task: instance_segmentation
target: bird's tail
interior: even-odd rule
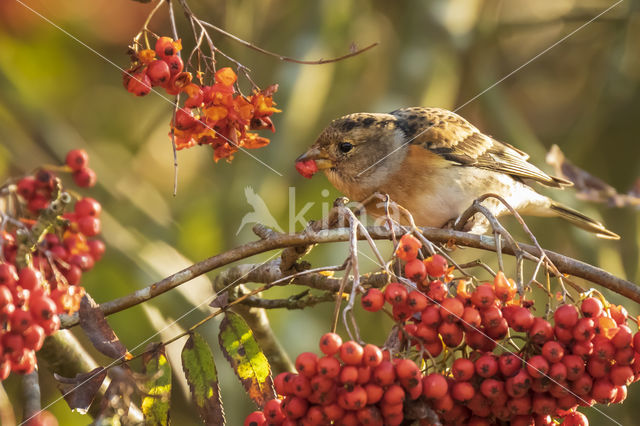
[[[590,232],[595,233],[598,237],[608,239],[619,240],[620,236],[613,232],[605,228],[603,224],[575,210],[561,204],[552,201],[550,207],[553,212],[558,216],[570,222],[574,225]]]

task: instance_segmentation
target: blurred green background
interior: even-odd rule
[[[266,49],[301,59],[329,58],[347,53],[352,42],[361,47],[379,41],[377,48],[348,60],[320,66],[297,65],[259,54],[212,32],[217,47],[252,70],[252,77],[262,88],[276,82],[281,86],[275,98],[283,112],[274,116],[276,131],[269,146],[250,152],[282,175],[275,173],[240,151],[232,163],[213,163],[211,149],[199,147],[179,152],[178,194],[173,196],[173,159],[168,134],[171,106],[156,94],[136,99],[122,88],[120,67],[128,66],[126,48],[153,6],[125,0],[80,2],[68,0],[23,0],[27,4],[104,57],[100,57],[14,0],[1,0],[0,5],[0,175],[3,179],[30,171],[40,164],[61,164],[68,149],[86,148],[100,180],[94,190],[84,192],[98,199],[104,208],[103,235],[109,250],[82,283],[99,303],[120,297],[202,259],[255,239],[248,225],[236,234],[242,217],[253,210],[244,197],[247,185],[262,197],[282,228],[288,229],[291,201],[298,211],[312,202],[305,219],[316,219],[338,194],[321,175],[306,181],[293,168],[294,161],[331,119],[354,111],[387,112],[400,107],[424,105],[454,109],[492,87],[458,111],[485,132],[531,153],[533,162],[551,171],[544,163],[544,153],[555,142],[573,162],[626,193],[640,174],[638,123],[640,111],[640,3],[625,1],[495,86],[490,87],[616,2],[599,0],[506,0],[401,1],[329,0],[315,2],[284,0],[191,1],[196,15]],[[529,225],[545,247],[591,263],[638,283],[639,224],[637,211],[578,202],[572,189],[554,193],[553,197],[603,221],[623,238],[618,242],[601,241],[558,220],[529,219]],[[108,320],[128,349],[132,349],[209,296],[212,273],[139,307],[111,316]],[[300,311],[269,312],[276,335],[292,357],[301,351],[316,350],[318,337],[330,328],[331,305]],[[228,424],[240,424],[246,414],[254,409],[217,349],[217,325],[215,321],[201,330],[212,344],[219,366]],[[57,401],[50,407],[63,425],[88,424],[90,418],[69,412],[45,367],[41,372],[44,405]],[[173,422],[180,425],[197,423],[179,363],[174,363]],[[390,325],[374,315],[358,314],[365,338],[380,345]],[[631,424],[640,396],[634,385],[624,405],[601,409],[622,424]],[[342,263],[347,247],[317,247],[308,259],[316,266]],[[151,340],[167,339],[210,312],[206,303]],[[195,44],[181,12],[176,8],[179,31],[187,53]],[[150,28],[159,35],[170,35],[166,9],[159,11]],[[20,418],[19,380],[12,376],[4,384]],[[460,259],[481,258],[495,266],[495,256],[467,250],[453,255]],[[280,297],[302,291],[294,287],[270,290],[269,297]],[[637,315],[636,304],[613,295],[609,298]],[[170,360],[178,360],[183,340],[168,347]],[[594,410],[586,410],[594,425],[610,422]],[[515,234],[524,239],[512,220],[507,222]],[[384,254],[390,254],[390,244],[380,243]],[[268,259],[268,254],[249,260],[256,263]],[[229,65],[221,56],[217,65]],[[101,363],[108,361],[92,352]]]

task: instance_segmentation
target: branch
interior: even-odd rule
[[[30,419],[38,414],[41,410],[41,394],[38,373],[37,369],[23,376],[22,381],[24,407],[23,408],[23,421],[27,422]]]
[[[354,49],[349,53],[339,57],[329,59],[309,60],[300,60],[290,57],[281,55],[259,47],[232,34],[208,22],[195,18],[201,25],[208,27],[225,36],[249,48],[259,52],[276,58],[282,61],[308,65],[318,65],[336,62],[358,55],[377,46],[379,43],[373,43],[361,49]]]
[[[349,228],[338,228],[316,232],[305,232],[294,234],[286,234],[274,233],[270,238],[248,243],[204,260],[129,295],[101,304],[100,308],[107,315],[124,310],[164,293],[198,276],[234,262],[262,253],[278,249],[296,246],[349,241]],[[622,295],[640,304],[640,289],[636,284],[613,275],[597,267],[552,251],[544,250],[545,255],[553,262],[561,273],[585,279]],[[489,236],[472,234],[455,230],[425,227],[419,228],[430,241],[445,244],[452,242],[460,246],[496,252],[495,238]],[[367,231],[374,240],[390,240],[393,234],[385,227],[367,227]],[[539,247],[519,242],[520,249],[534,257],[539,255]],[[78,324],[78,316],[62,316],[62,327],[68,328]],[[510,247],[502,247],[503,252],[511,255],[515,254]],[[394,231],[397,235],[402,235],[408,231],[397,227]],[[308,285],[304,276],[295,280],[304,285]],[[308,279],[314,284],[319,278],[314,276]],[[334,279],[336,291],[339,287],[338,280]],[[358,233],[358,239],[364,239],[363,233]]]

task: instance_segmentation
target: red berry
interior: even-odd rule
[[[474,328],[478,328],[481,324],[481,316],[479,311],[472,307],[468,306],[464,308],[463,314],[461,319],[462,323],[465,327]]]
[[[491,400],[496,398],[504,392],[504,382],[494,379],[486,379],[481,383],[480,390],[483,395]]]
[[[585,365],[583,361],[579,356],[575,355],[565,355],[561,362],[566,366],[567,370],[567,380],[575,380],[583,374],[585,370]]]
[[[460,381],[462,382],[457,382],[453,384],[451,395],[454,400],[464,403],[472,399],[475,393],[475,391],[473,387],[470,383],[465,381]]]
[[[379,311],[383,306],[385,301],[384,294],[379,289],[375,288],[369,288],[361,298],[361,303],[363,308],[368,311],[373,312]]]
[[[563,358],[564,354],[564,348],[556,341],[548,341],[543,345],[542,350],[542,354],[549,363],[557,363]]]
[[[404,285],[394,282],[387,285],[384,291],[385,300],[391,304],[401,304],[405,302],[408,295],[408,293]]]
[[[543,344],[549,340],[553,337],[553,330],[549,322],[542,318],[536,317],[533,324],[531,328],[528,332],[530,339],[535,343],[539,344]]]
[[[527,332],[533,325],[534,321],[534,317],[532,313],[527,308],[521,307],[517,307],[513,309],[512,317],[512,321],[509,321],[509,325],[516,331],[523,332]]]
[[[527,371],[529,375],[533,378],[540,378],[545,377],[549,370],[549,364],[547,360],[543,356],[539,355],[535,355],[528,360],[526,366]]]
[[[270,423],[278,424],[283,422],[285,420],[285,416],[282,410],[282,401],[279,399],[274,399],[269,401],[264,405],[264,409],[263,411],[267,421]]]
[[[338,402],[342,408],[349,410],[357,410],[364,407],[367,403],[367,396],[366,392],[362,386],[355,386],[349,390],[347,387],[346,392],[342,393],[340,391],[345,390],[340,388],[338,395]]]
[[[146,74],[149,78],[153,86],[162,85],[168,82],[171,76],[169,67],[167,63],[163,60],[155,60],[149,64],[146,69]]]
[[[617,332],[611,340],[611,342],[616,349],[620,349],[628,347],[631,343],[633,339],[633,335],[630,328],[625,325],[620,325]]]
[[[437,373],[432,373],[422,378],[423,390],[423,394],[426,398],[431,399],[438,399],[443,397],[447,395],[448,389],[448,385],[447,381],[441,374]]]
[[[151,89],[151,81],[147,75],[144,71],[142,71],[131,75],[127,85],[127,91],[139,97],[144,96],[150,93]],[[85,167],[82,167],[74,170],[79,170]]]
[[[85,216],[78,219],[78,225],[79,231],[83,234],[88,237],[92,237],[98,235],[101,231],[101,222],[99,218],[90,216]]]
[[[607,378],[602,378],[596,380],[593,385],[591,396],[599,403],[603,404],[607,404],[612,402],[616,395],[616,388],[612,382]]]
[[[83,217],[88,216],[99,217],[102,209],[100,203],[94,199],[89,197],[85,197],[77,201],[74,207],[74,211],[78,217]]]
[[[572,411],[565,415],[564,420],[562,424],[564,426],[590,426],[587,417],[583,414],[577,411]]]
[[[55,316],[57,312],[57,308],[55,302],[47,296],[43,296],[43,297],[30,300],[30,309],[31,313],[37,321],[45,321],[50,319]]]
[[[486,328],[491,328],[496,327],[500,325],[503,319],[502,312],[497,306],[492,306],[488,308],[481,311],[481,315],[482,323]]]
[[[383,403],[390,405],[400,404],[404,402],[405,396],[405,390],[399,385],[395,384],[388,387],[383,396]]]
[[[277,393],[277,394],[285,396],[292,394],[292,390],[291,386],[293,379],[296,375],[290,372],[282,372],[277,375],[274,379],[274,387]]]
[[[446,322],[441,324],[438,328],[438,333],[441,335],[443,343],[448,347],[453,348],[459,346],[462,341],[464,337],[464,332],[461,326],[458,325],[458,324]]]
[[[183,68],[184,68],[184,64],[182,60],[179,56],[170,56],[163,59],[163,60],[167,65],[170,72],[170,76],[174,76],[182,72]]]
[[[583,300],[581,304],[581,310],[585,317],[592,318],[596,318],[602,315],[603,311],[603,305],[601,301],[597,298],[593,297],[590,297]]]
[[[102,257],[106,249],[104,242],[100,240],[91,240],[87,242],[91,256],[95,261],[99,261]],[[76,285],[79,281],[75,283]]]
[[[340,348],[340,357],[345,364],[352,365],[357,365],[361,363],[363,356],[363,349],[361,345],[354,341],[349,341],[342,344]]]
[[[296,162],[295,165],[296,170],[299,174],[308,179],[312,177],[318,170],[317,164],[316,164],[315,160],[311,159],[309,160]]]
[[[31,326],[26,329],[23,333],[24,343],[24,347],[31,350],[38,351],[42,346],[45,337],[45,333],[43,328],[36,324],[32,324]]]
[[[426,278],[426,269],[425,265],[421,260],[416,258],[407,262],[405,266],[405,276],[409,279],[415,282],[420,282]]]
[[[383,361],[375,368],[373,372],[373,376],[374,382],[380,386],[386,386],[390,385],[395,382],[396,376],[394,365],[389,361]]]
[[[481,377],[485,378],[489,378],[497,374],[499,368],[498,363],[495,357],[491,354],[486,354],[478,358],[475,362],[475,370],[477,374]]]
[[[440,310],[440,315],[443,320],[450,323],[459,320],[462,316],[464,312],[464,305],[459,299],[455,298],[447,298],[441,303]]]
[[[371,344],[366,344],[363,349],[363,354],[362,363],[367,366],[376,367],[382,362],[383,358],[382,352],[378,346]]]
[[[426,267],[428,275],[432,277],[440,277],[444,275],[447,271],[448,267],[447,260],[441,255],[436,254],[424,260],[424,263]]]
[[[625,308],[621,305],[610,305],[609,307],[609,311],[611,315],[611,317],[615,320],[618,325],[621,325],[625,323],[627,319],[628,315],[626,308]]]
[[[12,332],[22,334],[28,328],[33,324],[31,313],[21,309],[17,309],[13,314],[10,319],[10,326]]]
[[[331,356],[325,356],[319,358],[317,364],[317,370],[319,375],[324,376],[330,378],[334,378],[338,376],[341,370],[339,360]]]
[[[428,301],[425,295],[421,292],[417,290],[412,290],[407,297],[406,303],[412,312],[421,312],[428,306]]]
[[[416,258],[419,250],[422,246],[421,242],[414,236],[409,234],[404,234],[401,238],[398,246],[396,250],[396,256],[402,260],[407,262]]]
[[[197,125],[199,121],[193,115],[190,109],[186,108],[181,108],[176,111],[175,120],[175,127],[179,130],[187,130],[192,128]]]
[[[13,297],[11,292],[7,286],[5,285],[0,285],[0,308],[13,303]]]
[[[575,394],[580,395],[587,395],[591,390],[593,386],[593,378],[587,374],[583,374],[574,381],[572,382],[571,389]]]
[[[489,285],[482,285],[478,286],[471,296],[471,302],[478,308],[483,309],[488,308],[494,304],[495,300],[495,294],[492,287]]]
[[[308,409],[308,403],[306,399],[295,396],[285,398],[283,404],[283,408],[285,412],[287,417],[294,420],[303,417],[306,413]]]
[[[436,328],[441,322],[440,309],[437,305],[430,305],[423,310],[421,314],[421,323],[428,327],[432,328]],[[640,343],[640,336],[639,334],[638,341]],[[640,351],[640,344],[638,347]]]
[[[339,378],[339,382],[347,386],[354,386],[358,380],[358,370],[356,366],[350,365],[343,365],[340,371]]]
[[[15,266],[11,264],[7,263],[0,263],[0,284],[11,288],[15,285],[18,280],[18,275]]]
[[[473,362],[468,359],[464,358],[457,358],[453,363],[451,369],[453,376],[456,381],[469,381],[473,377],[475,370],[475,366]]]
[[[562,328],[568,329],[573,327],[578,322],[579,316],[578,311],[575,306],[567,304],[558,307],[555,312],[554,315],[555,324]]]
[[[66,163],[73,171],[77,171],[85,167],[87,167],[89,159],[88,153],[83,149],[73,149],[68,152],[66,156]]]
[[[31,176],[27,176],[19,180],[17,187],[17,193],[26,200],[29,200],[33,195],[36,188],[36,182],[35,178]]]
[[[588,341],[592,339],[595,335],[595,325],[593,320],[589,318],[581,318],[577,323],[573,329],[572,333],[575,340],[580,341]]]
[[[244,426],[266,426],[267,424],[267,420],[264,413],[261,411],[254,411],[247,416],[244,422]]]
[[[181,48],[180,40],[176,41],[169,37],[163,36],[156,41],[155,48],[156,55],[160,58],[165,58],[171,56],[176,55]]]
[[[317,364],[318,358],[316,354],[309,352],[303,352],[296,358],[295,365],[297,372],[307,377],[312,377],[316,374],[317,370]]]
[[[85,167],[73,173],[73,179],[77,186],[82,187],[93,187],[97,181],[97,177],[95,173],[92,168]]]
[[[334,333],[325,333],[321,338],[319,343],[320,349],[325,355],[332,355],[338,352],[342,344],[342,339],[338,334]]]

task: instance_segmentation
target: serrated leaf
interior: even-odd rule
[[[132,357],[125,347],[120,341],[113,330],[108,324],[103,313],[96,302],[86,293],[81,300],[79,312],[79,321],[80,325],[96,349],[105,355],[115,359],[123,358],[128,359]]]
[[[225,421],[224,412],[220,396],[217,372],[214,359],[210,349],[205,340],[197,333],[192,333],[185,344],[182,353],[182,366],[200,416],[206,425],[224,425]]]
[[[58,381],[57,385],[65,400],[71,409],[76,411],[82,414],[86,414],[95,396],[99,390],[107,375],[107,370],[101,366],[87,373],[78,374],[73,378],[67,378],[54,373],[54,378]]]
[[[227,312],[220,326],[219,341],[222,351],[236,373],[250,398],[261,408],[268,401],[275,398],[275,394],[269,362],[259,347],[250,328],[241,316],[232,312]]]
[[[171,367],[166,356],[163,344],[159,345],[152,353],[143,357],[144,371],[149,377],[148,381],[146,382],[147,394],[143,399],[141,406],[145,421],[145,425],[160,425],[165,426],[169,424],[169,419],[170,399],[172,383],[172,374]]]

